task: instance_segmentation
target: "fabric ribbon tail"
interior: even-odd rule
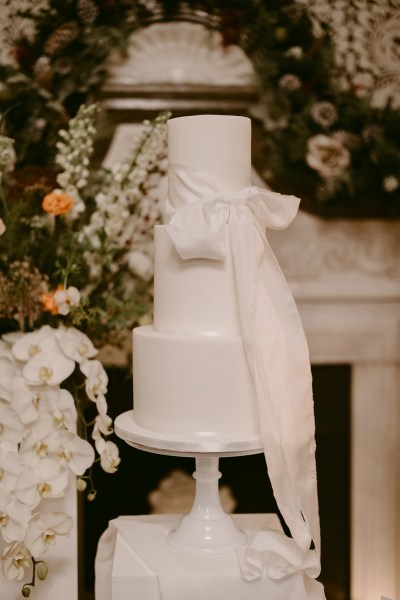
[[[307,345],[297,309],[286,281],[264,235],[250,224],[244,225],[240,212],[236,211],[230,218],[232,249],[243,338],[250,368],[254,376],[260,419],[260,425],[269,475],[278,507],[294,538],[304,552],[308,551],[313,540],[319,557],[320,541],[315,461],[314,422],[311,375]]]

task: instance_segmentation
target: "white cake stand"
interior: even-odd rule
[[[223,510],[220,500],[218,482],[221,475],[218,469],[219,458],[257,454],[263,452],[261,437],[257,434],[240,435],[216,434],[212,433],[194,434],[162,433],[142,428],[134,421],[134,411],[128,411],[118,416],[115,421],[115,433],[133,447],[152,453],[175,456],[194,457],[196,462],[196,469],[193,475],[196,482],[196,494],[191,511],[183,517],[178,527],[168,535],[168,541],[171,546],[188,551],[220,554],[230,552],[247,542],[247,534],[236,526],[232,518]]]

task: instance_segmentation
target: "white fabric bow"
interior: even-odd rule
[[[278,507],[296,543],[304,554],[308,553],[313,540],[318,565],[320,552],[320,537],[315,458],[315,433],[311,370],[307,343],[298,312],[289,287],[266,238],[266,228],[282,229],[288,226],[296,215],[300,200],[293,196],[285,196],[257,187],[248,187],[237,193],[226,193],[207,175],[180,165],[170,165],[167,210],[170,220],[167,231],[181,259],[197,258],[224,259],[227,255],[225,229],[228,222],[242,334],[248,363],[254,380],[260,420],[260,427],[269,476]],[[315,578],[319,572],[318,566],[313,570]]]

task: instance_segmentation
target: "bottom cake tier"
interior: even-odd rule
[[[140,426],[158,431],[205,433],[229,432],[236,433],[259,433],[255,393],[244,351],[243,342],[241,336],[215,333],[205,334],[180,334],[155,331],[152,326],[137,327],[133,332],[134,362],[134,408],[135,420]]]

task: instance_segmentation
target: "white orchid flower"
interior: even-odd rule
[[[20,454],[18,453],[17,449],[9,450],[3,449],[3,443],[0,447],[0,486],[2,490],[11,491],[14,489],[17,478],[23,466]]]
[[[53,453],[56,453],[60,445],[60,441],[50,416],[46,416],[41,418],[29,431],[20,444],[20,453],[24,460],[25,464],[34,464],[37,462],[36,457],[43,458],[48,456]]]
[[[39,418],[38,403],[38,395],[35,389],[32,389],[21,375],[16,375],[13,380],[11,389],[12,395],[12,406],[17,411],[20,416],[21,420],[25,425],[35,421]]]
[[[102,435],[106,436],[110,435],[113,431],[112,424],[112,419],[106,414],[99,414],[95,419],[95,423],[92,432],[92,439],[96,440],[100,439]]]
[[[61,465],[59,461],[51,458],[43,458],[34,466],[25,467],[18,476],[15,488],[15,496],[22,502],[33,508],[38,505],[42,498],[57,498],[62,496],[66,489],[68,482],[68,473]]]
[[[84,440],[77,435],[70,431],[63,431],[60,438],[61,449],[58,455],[61,461],[66,464],[73,473],[78,476],[83,475],[88,468],[93,464],[95,457],[94,450],[90,443]]]
[[[3,538],[6,542],[13,542],[24,538],[26,528],[31,517],[31,511],[28,506],[18,501],[17,499],[4,489],[0,488],[0,528]]]
[[[78,306],[80,301],[81,295],[79,291],[76,287],[72,286],[66,289],[58,289],[54,294],[54,300],[57,304],[58,314],[65,315],[69,314],[71,306]]]
[[[46,325],[38,330],[30,333],[26,333],[17,340],[12,347],[12,353],[15,358],[20,361],[27,362],[34,356],[40,353],[48,351],[52,349],[56,345],[55,332],[50,326]]]
[[[96,402],[96,398],[100,395],[104,395],[107,391],[108,377],[101,362],[97,360],[90,360],[86,359],[80,364],[80,369],[87,378],[86,380],[85,387],[88,398],[94,402]]]
[[[33,516],[28,526],[25,537],[25,544],[33,556],[40,557],[47,551],[50,546],[56,543],[57,536],[64,536],[70,534],[73,524],[73,520],[69,515],[59,512],[40,512]]]
[[[8,402],[0,398],[0,442],[4,450],[8,449],[12,450],[17,448],[17,446],[22,439],[24,434],[24,427],[20,417],[16,411],[12,408]]]
[[[97,355],[97,350],[89,338],[83,333],[77,329],[73,328],[69,328],[67,329],[60,329],[56,331],[56,336],[64,353],[70,358],[80,364],[81,364],[84,359],[88,358],[92,358]]]
[[[31,559],[31,555],[29,551],[26,547],[23,541],[18,541],[4,550],[1,556],[3,560],[3,573],[7,579],[21,581],[25,575],[25,568],[29,568],[32,566]]]
[[[104,394],[99,394],[96,398],[95,403],[96,401],[97,412],[98,410],[99,415],[106,415],[108,407],[107,404],[106,398],[105,398]]]
[[[55,346],[38,353],[26,363],[23,369],[23,375],[30,385],[40,385],[47,384],[51,386],[59,385],[72,374],[75,368],[75,362],[66,356]]]
[[[75,403],[73,397],[69,391],[54,387],[48,387],[43,395],[43,396],[39,405],[39,411],[41,415],[51,417],[53,425],[56,429],[60,429],[65,428],[74,431],[76,430],[77,414]]]
[[[104,438],[100,438],[95,441],[96,448],[100,456],[100,463],[103,470],[108,473],[115,473],[120,462],[119,452],[118,448],[114,442],[104,440]]]

